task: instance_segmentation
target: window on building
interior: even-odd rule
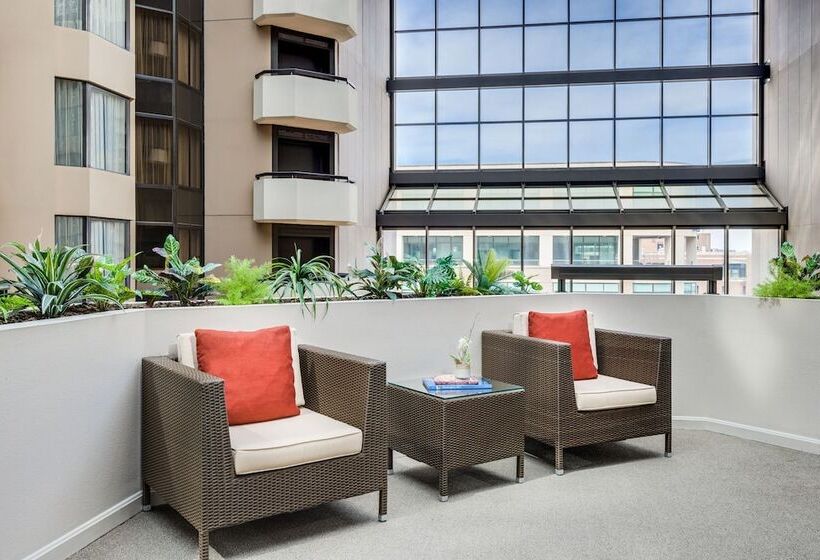
[[[137,8],[136,13],[136,43],[135,47],[136,63],[136,74],[164,78],[173,78],[172,44],[173,43],[172,32],[173,27],[171,15],[147,9]]]
[[[510,260],[510,267],[520,270],[522,265],[522,239],[520,234],[516,235],[477,235],[477,247],[479,255],[484,259],[490,250],[493,250],[498,258]],[[528,266],[537,265],[539,261],[540,237],[532,235],[525,235],[523,239],[523,264]]]
[[[122,260],[129,254],[128,239],[129,221],[71,216],[57,216],[55,220],[55,246],[66,247],[83,246],[86,252],[96,255],[105,255],[116,261]]]
[[[455,264],[460,266],[464,253],[464,240],[463,236],[457,235],[430,235],[427,239],[427,265],[429,266],[435,263],[436,259],[452,256]],[[424,257],[425,239],[424,235],[409,235],[403,237],[403,254],[405,258],[412,258],[424,262]]]
[[[317,131],[311,131],[278,127],[273,127],[274,155],[274,171],[287,172],[287,171],[323,174],[332,174],[334,170],[334,134]]]
[[[128,99],[86,83],[72,80],[57,79],[55,91],[55,162],[59,165],[88,167],[121,173],[127,173],[128,145],[127,139],[128,129]]]
[[[203,149],[202,140],[202,134],[199,129],[185,125],[179,123],[178,128],[178,141],[177,152],[178,162],[177,166],[178,172],[178,185],[191,188],[202,188],[202,153]]]
[[[128,0],[54,0],[54,19],[55,25],[88,31],[95,34],[120,47],[127,48],[128,15],[129,7]]]
[[[171,185],[173,181],[172,176],[172,124],[170,120],[165,120],[137,117],[136,122],[136,180],[137,184],[158,185]]]
[[[272,47],[274,55],[273,61],[275,69],[299,69],[328,74],[333,74],[335,65],[334,42],[323,38],[300,34],[295,32],[273,29],[272,34]]]
[[[178,41],[177,50],[177,77],[178,81],[197,90],[201,89],[202,43],[202,37],[201,32],[192,26],[183,22],[179,22],[177,32]]]

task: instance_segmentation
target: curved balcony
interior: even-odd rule
[[[255,76],[254,91],[254,121],[259,124],[268,124],[332,132],[342,134],[354,131],[358,126],[358,114],[357,93],[354,87],[344,78],[327,74],[298,69],[264,70]]]
[[[274,26],[334,39],[343,42],[357,35],[357,27],[359,7],[359,0],[254,0],[254,22],[260,26]]]
[[[291,172],[270,172],[257,175],[254,184],[254,221],[258,223],[280,223],[314,225],[354,225],[358,219],[358,192],[355,184],[346,177],[313,173]]]

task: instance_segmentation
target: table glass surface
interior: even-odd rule
[[[430,397],[442,399],[448,399],[468,398],[473,396],[522,391],[523,387],[516,385],[485,378],[483,379],[491,382],[492,387],[487,389],[440,390],[429,391],[424,385],[422,380],[427,377],[414,377],[404,379],[392,380],[387,383],[390,386],[402,388],[414,391]]]

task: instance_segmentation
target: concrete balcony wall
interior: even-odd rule
[[[258,223],[281,223],[315,225],[350,225],[357,223],[358,195],[357,185],[353,183],[328,181],[299,178],[274,178],[266,177],[254,181],[254,220]]]
[[[310,34],[334,39],[340,42],[346,41],[357,35],[357,28],[359,17],[359,0],[254,0],[253,15],[256,24],[262,26],[275,26]]]
[[[254,80],[254,119],[256,123],[326,131],[342,134],[354,131],[358,126],[358,98],[356,90],[349,84],[343,81],[336,81],[298,75],[277,75],[263,74]]]

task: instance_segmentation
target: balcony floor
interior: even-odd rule
[[[702,431],[675,430],[673,459],[663,458],[663,436],[575,449],[565,454],[566,474],[562,477],[552,476],[552,464],[527,456],[525,484],[513,484],[514,460],[510,459],[451,473],[449,503],[437,502],[437,475],[433,469],[396,454],[396,474],[390,477],[389,522],[376,523],[377,499],[373,494],[213,532],[211,559],[332,559],[553,558],[694,558],[707,559],[820,558],[820,456]],[[119,560],[195,558],[196,533],[180,516],[164,506],[147,513],[141,513],[75,555],[72,560],[115,558]]]

